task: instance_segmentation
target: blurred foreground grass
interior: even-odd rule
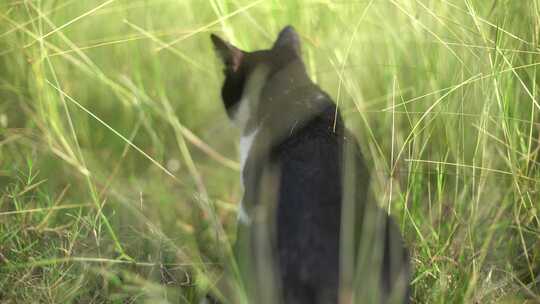
[[[209,42],[210,31],[227,38],[246,50],[268,47],[284,24],[293,24],[302,36],[304,60],[314,80],[334,97],[368,158],[378,199],[398,220],[414,255],[413,299],[420,303],[531,303],[540,301],[540,223],[537,212],[540,205],[540,105],[537,73],[540,62],[540,0],[454,0],[288,1],[160,0],[56,1],[6,0],[0,3],[0,303],[46,302],[50,303],[149,302],[194,303],[221,273],[220,256],[228,238],[233,238],[236,204],[241,196],[235,143],[238,135],[226,119],[220,99],[221,69]]]

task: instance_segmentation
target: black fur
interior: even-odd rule
[[[408,303],[409,259],[398,229],[389,216],[369,200],[369,173],[355,138],[348,132],[331,98],[309,79],[300,56],[300,39],[292,27],[286,27],[280,34],[272,49],[252,52],[243,52],[212,34],[212,40],[225,64],[225,80],[221,95],[228,113],[232,119],[244,93],[246,80],[261,66],[265,66],[267,74],[258,99],[251,107],[250,121],[243,132],[247,134],[256,128],[258,131],[250,150],[242,173],[245,190],[243,204],[251,220],[249,224],[239,222],[236,252],[240,273],[251,303],[318,303],[323,304],[338,303],[338,298],[351,299],[360,291],[376,294],[364,303],[397,303]],[[341,248],[351,248],[352,265],[346,265],[356,270],[354,278],[343,279],[340,275]],[[345,217],[352,218],[354,227],[347,240],[342,234]],[[268,289],[279,295],[277,299],[268,295]],[[402,292],[396,291],[398,282],[402,281]],[[348,196],[353,203],[344,207]],[[234,60],[235,55],[240,62],[231,64]],[[339,295],[339,285],[345,286]],[[348,214],[342,214],[342,210],[347,210]],[[273,277],[269,270],[274,270]]]

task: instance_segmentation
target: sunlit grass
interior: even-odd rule
[[[423,0],[353,1],[121,1],[7,1],[0,5],[0,302],[83,302],[132,301],[195,303],[221,276],[229,242],[234,239],[236,205],[241,195],[235,143],[238,135],[225,116],[219,96],[222,69],[210,45],[209,32],[215,32],[247,50],[268,47],[284,24],[293,24],[302,37],[304,59],[312,78],[336,100],[347,122],[357,135],[373,175],[373,189],[381,206],[396,217],[412,251],[414,269],[412,298],[418,303],[519,303],[540,301],[540,224],[538,213],[540,198],[540,130],[538,89],[540,10],[538,1]]]

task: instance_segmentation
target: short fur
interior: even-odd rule
[[[398,229],[389,216],[369,201],[369,173],[355,138],[345,127],[340,115],[330,97],[309,79],[301,58],[300,39],[294,29],[289,26],[283,29],[271,49],[252,52],[245,52],[216,36],[211,36],[214,47],[225,65],[222,98],[228,115],[242,131],[242,178],[244,190],[235,248],[238,264],[250,303],[328,304],[352,298],[371,303],[408,303],[409,283],[409,259]],[[356,270],[353,277],[340,273],[340,263],[348,259],[354,264],[343,266]],[[344,233],[347,227],[354,227],[352,232]],[[372,293],[371,298],[361,298],[366,293]],[[343,248],[350,248],[351,252],[344,253]]]

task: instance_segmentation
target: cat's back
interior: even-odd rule
[[[296,111],[303,112],[304,116],[297,119],[289,119],[287,131],[271,150],[271,159],[278,164],[283,182],[282,187],[296,187],[287,193],[299,192],[305,196],[309,196],[308,189],[321,185],[332,201],[340,198],[339,184],[340,184],[342,150],[344,141],[344,127],[339,114],[332,100],[325,93],[320,93],[307,102],[303,102],[302,109]],[[314,205],[319,201],[324,200],[324,196],[312,201]],[[309,112],[309,117],[304,114]],[[295,109],[289,112],[295,113]],[[298,196],[297,200],[303,200]]]
[[[290,292],[305,292],[314,296],[320,291],[325,293],[324,297],[332,299],[330,303],[337,302],[337,285],[339,273],[339,237],[341,213],[341,159],[344,128],[334,103],[324,94],[315,94],[316,100],[311,100],[311,107],[317,106],[317,111],[306,108],[303,113],[312,111],[310,116],[292,124],[286,138],[272,148],[272,160],[279,169],[279,194],[276,213],[276,245],[283,284],[289,287],[284,291],[285,303],[305,303],[294,298],[299,295]],[[338,121],[334,122],[337,116]]]

